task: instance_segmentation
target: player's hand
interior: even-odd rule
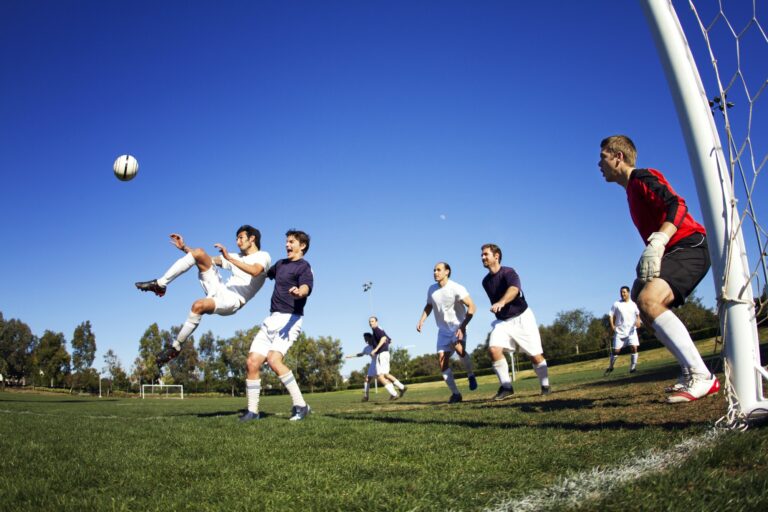
[[[184,240],[182,236],[181,235],[176,233],[172,233],[170,236],[171,241],[169,242],[172,244],[177,248],[180,250],[183,250],[185,246]]]
[[[462,342],[465,336],[463,329],[458,329],[456,332],[456,341],[458,342]]]
[[[490,307],[491,312],[496,313],[498,313],[504,306],[505,305],[500,302],[499,302],[492,304],[491,309]]]
[[[636,267],[637,277],[641,280],[646,282],[660,275],[661,260],[664,253],[666,244],[669,242],[669,236],[662,232],[653,232],[648,239],[648,244],[644,250]]]
[[[423,325],[422,321],[417,324],[416,330],[420,333]]]
[[[288,291],[288,293],[292,296],[296,298],[303,298],[303,295],[300,288],[295,286],[292,286]]]
[[[229,260],[229,255],[227,250],[226,247],[221,244],[217,243],[214,246],[221,254],[223,258]]]

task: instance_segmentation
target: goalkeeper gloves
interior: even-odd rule
[[[660,275],[661,259],[664,253],[666,244],[670,241],[669,236],[662,232],[654,232],[647,238],[648,243],[641,256],[636,268],[637,277],[642,280],[647,282]]]

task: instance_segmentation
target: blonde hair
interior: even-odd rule
[[[636,165],[637,153],[636,147],[631,139],[624,135],[613,135],[602,140],[600,145],[601,149],[614,154],[621,152],[624,156],[624,162],[633,167]]]

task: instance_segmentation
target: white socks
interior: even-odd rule
[[[259,379],[252,380],[246,379],[247,410],[255,414],[259,413],[258,412],[259,400],[260,396],[261,384],[261,380]]]
[[[158,285],[165,287],[172,281],[179,276],[194,266],[195,266],[195,258],[191,253],[187,253],[179,259],[168,269],[164,275],[157,280]]]
[[[365,397],[368,397],[369,395],[369,391],[370,387],[369,386],[369,382],[365,381],[367,382],[364,382],[363,392]]]
[[[460,394],[455,382],[453,375],[452,369],[449,368],[441,372],[444,380],[451,391],[454,395]]]
[[[293,401],[293,405],[301,407],[307,406],[304,400],[301,392],[292,372],[293,371],[289,371],[289,372],[279,377],[279,378],[288,391]]]
[[[185,342],[189,336],[193,333],[199,324],[202,316],[194,313],[190,311],[187,319],[181,328],[173,344],[174,348],[181,351],[181,344]]]
[[[398,396],[398,394],[395,390],[394,385],[393,387],[392,383],[388,383],[385,385],[385,389],[389,392],[391,396],[396,397]]]
[[[671,310],[667,310],[656,318],[652,324],[654,330],[661,341],[672,353],[676,358],[681,367],[688,367],[693,374],[704,375],[708,378],[711,374],[691,338],[685,326],[682,322]]]
[[[631,368],[635,368],[637,364],[639,354],[637,353],[631,353],[630,357],[631,367]]]
[[[493,368],[501,385],[505,387],[511,387],[511,380],[509,372],[509,366],[506,357],[506,355],[497,361],[493,361]]]
[[[399,380],[395,378],[393,381],[394,386],[398,388],[398,389],[402,391],[405,387]]]
[[[549,386],[548,372],[548,368],[546,359],[537,365],[533,365],[534,370],[538,377],[542,386]]]

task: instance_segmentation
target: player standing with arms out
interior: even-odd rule
[[[165,295],[168,284],[187,271],[196,266],[198,270],[198,277],[207,297],[195,301],[187,318],[172,345],[156,355],[156,362],[159,368],[179,355],[182,343],[194,332],[204,314],[232,315],[241,309],[263,286],[271,261],[270,254],[260,250],[261,235],[259,230],[249,225],[243,225],[236,230],[236,242],[241,253],[234,255],[229,253],[222,244],[213,244],[222,255],[211,258],[202,248],[189,249],[181,235],[175,233],[170,235],[171,243],[185,254],[172,265],[163,276],[155,280],[144,282],[136,282],[135,286],[142,291],[150,291],[161,297]],[[231,276],[225,285],[222,280],[216,265],[232,272]]]
[[[678,195],[660,172],[653,169],[635,169],[637,153],[634,143],[625,135],[615,135],[602,140],[598,165],[606,181],[616,183],[625,189],[632,219],[643,240],[648,242],[636,267],[637,277],[632,287],[631,296],[638,306],[645,325],[652,327],[657,336],[676,358],[682,369],[682,374],[677,384],[668,388],[671,393],[667,398],[668,403],[690,402],[718,392],[720,388],[719,382],[706,366],[686,327],[670,308],[682,305],[708,271],[710,264],[705,229],[691,217],[683,198]]]
[[[623,347],[629,347],[631,352],[630,360],[631,361],[629,373],[635,373],[637,364],[639,340],[636,329],[640,327],[640,313],[636,304],[631,300],[629,287],[623,286],[620,290],[620,297],[622,298],[614,303],[609,313],[609,319],[611,328],[614,333],[613,346],[613,350],[611,354],[608,367],[605,372],[606,375],[613,371],[615,362]]]
[[[293,403],[290,420],[295,421],[303,420],[310,412],[310,408],[304,400],[298,384],[292,372],[283,362],[285,355],[301,333],[305,305],[314,285],[311,265],[303,258],[310,246],[310,236],[302,231],[290,230],[286,234],[286,258],[280,260],[268,270],[267,277],[274,279],[275,283],[271,299],[270,314],[263,322],[251,345],[247,360],[246,392],[247,400],[247,412],[240,417],[241,421],[256,420],[261,417],[258,410],[261,387],[260,370],[265,360],[289,392]]]
[[[374,378],[375,380],[377,375],[376,368],[376,358],[370,354],[374,347],[374,340],[371,333],[367,332],[363,334],[366,344],[362,352],[352,355],[345,356],[348,359],[366,356],[370,356],[371,358],[367,373],[364,379],[363,396],[362,402],[366,402],[369,401],[369,395],[370,383]]]
[[[416,328],[420,332],[427,317],[434,311],[438,332],[437,344],[436,349],[443,378],[452,393],[448,403],[461,402],[463,398],[456,385],[450,365],[450,358],[455,350],[459,356],[467,373],[470,390],[476,390],[477,384],[466,342],[466,328],[475,313],[476,307],[465,287],[450,279],[451,271],[450,264],[443,262],[438,262],[433,269],[433,275],[435,282],[428,290],[427,301]]]
[[[514,391],[511,382],[508,363],[505,354],[506,350],[513,352],[518,348],[526,354],[530,359],[541,386],[541,394],[545,395],[551,392],[549,383],[547,362],[544,357],[539,330],[535,317],[528,305],[521,288],[520,278],[513,268],[501,265],[502,251],[496,244],[484,244],[482,248],[481,256],[482,264],[489,272],[483,279],[482,284],[491,302],[491,310],[497,318],[491,325],[492,329],[489,341],[489,350],[494,369],[501,385],[493,400],[503,400],[513,395]]]
[[[371,353],[372,356],[376,358],[376,368],[378,380],[390,394],[390,400],[396,400],[404,395],[407,390],[407,386],[403,385],[399,380],[390,373],[390,356],[389,347],[391,340],[386,333],[378,325],[378,321],[377,317],[373,316],[369,318],[369,325],[372,329],[372,333],[375,345]],[[400,389],[400,394],[398,394],[395,388]]]

